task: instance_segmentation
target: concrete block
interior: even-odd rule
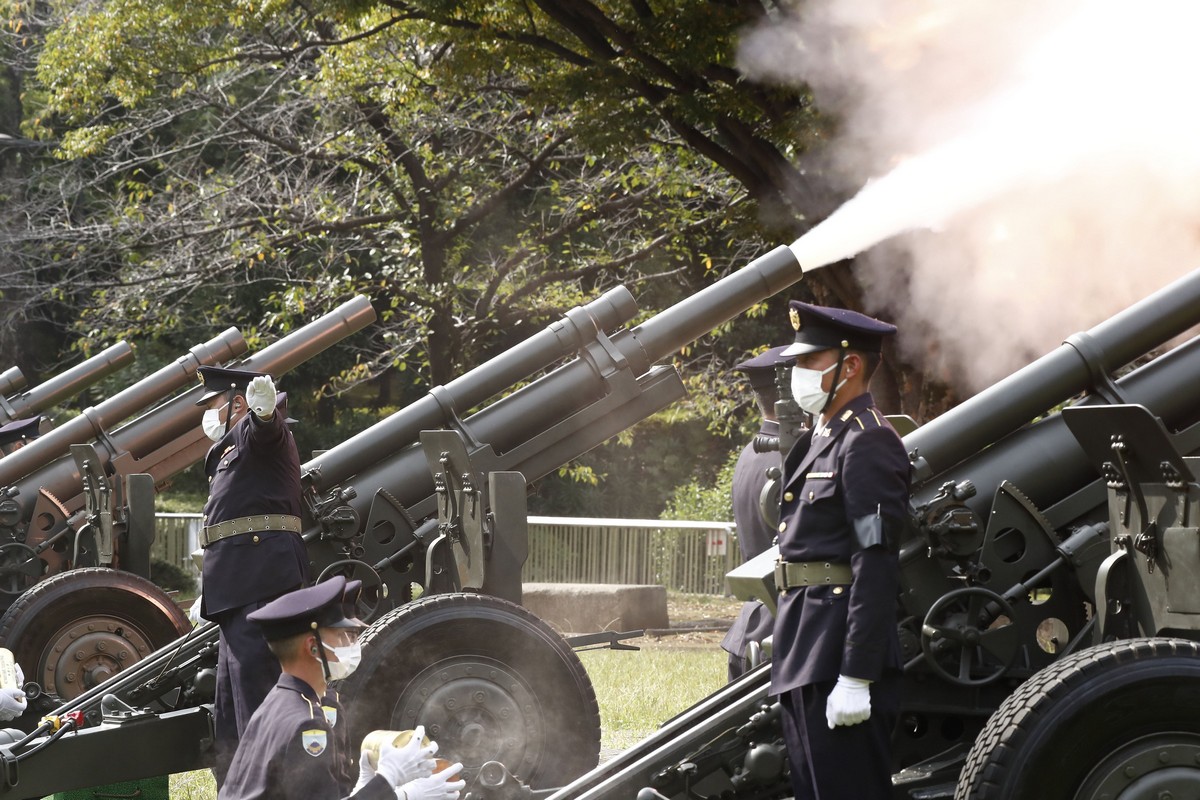
[[[523,587],[523,606],[562,633],[578,634],[605,631],[626,631],[642,629],[667,629],[669,625],[665,587],[657,585],[525,583]]]

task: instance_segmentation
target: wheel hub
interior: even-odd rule
[[[20,543],[9,543],[0,546],[0,593],[17,597],[41,577],[45,566],[33,548]]]
[[[542,713],[536,696],[520,675],[503,663],[475,656],[445,661],[424,670],[414,679],[398,702],[393,718],[401,728],[410,729],[423,723],[427,734],[439,743],[439,752],[463,763],[469,770],[492,760],[504,762],[515,774],[530,774],[538,761],[545,732]]]
[[[48,651],[42,683],[48,687],[53,687],[62,698],[70,699],[97,685],[128,666],[139,661],[156,648],[140,631],[113,619],[93,618],[78,621],[63,630],[54,638]]]
[[[1195,795],[1196,786],[1200,784],[1200,735],[1184,732],[1152,735],[1131,742],[1110,755],[1097,765],[1080,787],[1076,800],[1142,800],[1147,797],[1156,800],[1181,800]]]

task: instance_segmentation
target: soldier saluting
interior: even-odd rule
[[[798,800],[885,800],[891,797],[890,739],[898,716],[901,661],[896,625],[899,582],[898,535],[908,512],[910,465],[901,440],[877,408],[866,386],[879,362],[883,337],[896,333],[896,327],[853,311],[790,302],[790,317],[797,338],[781,355],[795,357],[791,388],[797,404],[814,418],[812,428],[800,438],[785,459],[778,541],[781,556],[774,575],[780,592],[773,639],[771,692],[780,696],[795,795]]]
[[[201,426],[213,442],[203,465],[209,482],[209,496],[205,506],[201,543],[204,549],[201,615],[221,626],[214,714],[215,775],[221,784],[240,737],[252,716],[280,675],[280,666],[259,629],[246,617],[269,601],[308,583],[306,550],[301,538],[300,460],[294,438],[286,422],[286,412],[276,408],[277,392],[271,376],[251,371],[203,366],[197,370],[206,391],[196,404],[206,406]]]

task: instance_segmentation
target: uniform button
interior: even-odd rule
[[[810,490],[808,498],[810,502],[814,499],[814,492]]]
[[[779,532],[785,532],[787,526],[786,522],[780,522],[778,528]]]
[[[783,497],[786,502],[790,502],[794,499],[794,495],[790,492],[786,492]]]
[[[837,586],[833,588],[833,594],[838,595],[840,595],[843,591],[843,587],[841,586]]]
[[[253,542],[257,544],[258,543],[260,542],[260,538],[258,535],[254,535],[253,538]]]

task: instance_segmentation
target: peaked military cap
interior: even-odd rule
[[[743,361],[735,365],[733,369],[745,373],[752,387],[769,386],[774,384],[776,367],[789,365],[792,361],[782,355],[789,345],[783,345],[773,347],[758,355]]]
[[[813,305],[797,301],[790,301],[789,317],[796,334],[795,341],[783,351],[782,356],[789,357],[836,348],[845,348],[876,353],[881,351],[883,338],[896,333],[897,328],[893,325],[851,310]]]
[[[205,392],[195,405],[204,405],[211,398],[232,389],[236,391],[244,392],[252,379],[266,375],[265,373],[230,368],[210,366],[201,366],[196,370],[201,384],[204,388]]]
[[[360,620],[346,614],[346,601],[347,587],[345,577],[339,575],[310,587],[299,589],[283,595],[249,614],[247,618],[259,625],[268,641],[283,639],[320,628],[341,628],[360,629],[366,627]]]
[[[34,439],[40,436],[40,430],[41,414],[33,417],[12,421],[0,427],[0,445],[9,444],[24,439]]]

